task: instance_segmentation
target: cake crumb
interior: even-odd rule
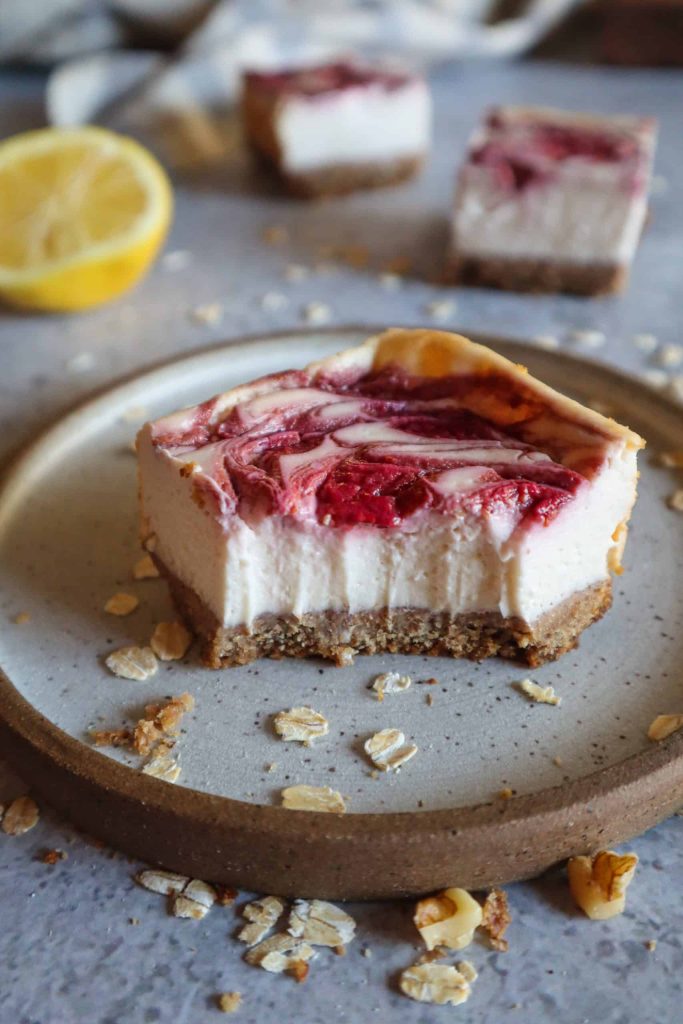
[[[39,821],[39,808],[33,799],[27,795],[23,795],[14,799],[6,809],[2,817],[1,828],[7,835],[16,836],[23,835],[34,827]]]
[[[13,623],[17,625],[23,625],[28,623],[31,619],[30,613],[23,611],[16,614],[13,618]]]
[[[330,308],[327,304],[317,301],[309,303],[303,307],[302,316],[305,322],[310,325],[322,325],[329,322],[332,314]]]
[[[347,646],[342,646],[335,649],[334,653],[335,657],[335,663],[337,667],[349,667],[353,665],[356,653],[356,651],[353,647]]]
[[[374,765],[381,771],[397,771],[419,751],[415,744],[405,744],[405,735],[401,730],[393,728],[386,728],[372,735],[364,744],[364,750]]]
[[[532,680],[527,678],[516,684],[513,684],[517,689],[536,703],[542,703],[557,706],[561,705],[561,697],[555,694],[554,688],[550,686],[543,687],[536,683]]]
[[[266,772],[270,773],[274,773],[277,769],[277,763],[273,762],[268,764],[267,764],[265,768]]]
[[[129,729],[123,728],[110,730],[93,730],[90,734],[92,740],[95,746],[104,746],[121,747],[130,745],[132,743],[133,735]]]
[[[645,948],[650,952],[654,952],[657,947],[657,940],[651,939],[644,942]]]
[[[158,669],[158,664],[153,650],[149,647],[128,646],[112,652],[105,660],[105,664],[116,677],[138,681],[144,681],[156,673]]]
[[[605,343],[606,339],[604,332],[596,329],[574,329],[569,332],[568,336],[571,341],[587,348],[594,349],[600,347]]]
[[[289,233],[287,228],[281,225],[272,225],[265,228],[262,233],[262,240],[267,244],[272,246],[283,245],[289,241]]]
[[[498,792],[499,799],[506,801],[512,798],[514,794],[513,795],[513,790],[509,787],[505,787]]]
[[[563,763],[562,759],[558,756],[557,756],[552,759],[552,763],[556,766],[559,767],[563,767]]]
[[[192,642],[193,636],[182,623],[177,621],[170,622],[159,622],[155,628],[150,641],[150,645],[155,654],[163,661],[179,660],[186,654]]]
[[[328,720],[320,713],[307,706],[293,707],[287,711],[280,711],[274,716],[273,723],[275,731],[283,741],[297,741],[309,746],[313,740],[326,735],[329,730]]]
[[[215,326],[220,322],[223,316],[223,306],[218,302],[199,305],[190,310],[188,315],[191,321],[202,326]]]
[[[649,726],[647,735],[650,740],[657,742],[666,738],[683,727],[683,714],[664,714],[656,717]]]
[[[287,296],[278,292],[272,291],[264,294],[260,301],[261,308],[265,311],[276,312],[285,309],[289,304],[289,300]]]
[[[68,859],[68,855],[64,850],[53,848],[55,849],[48,849],[42,852],[39,857],[40,862],[47,865],[52,866],[63,860]]]
[[[678,367],[683,361],[683,346],[676,344],[665,344],[658,352],[655,358],[657,365],[665,368]]]
[[[284,272],[284,277],[288,282],[295,283],[301,282],[309,277],[310,273],[309,268],[301,264],[290,263],[286,266]]]
[[[136,917],[131,917],[128,919],[128,923],[133,926],[136,926],[140,924],[140,919]]]
[[[161,258],[161,266],[165,271],[173,273],[185,269],[192,263],[193,259],[192,253],[187,250],[176,250],[165,253]]]
[[[372,958],[372,950],[370,947],[364,946],[361,951],[361,955],[366,958]]]
[[[481,927],[487,932],[492,949],[502,952],[507,952],[509,948],[509,943],[503,936],[512,920],[510,912],[506,893],[501,889],[492,889],[488,894],[482,908],[482,918]]]
[[[288,809],[342,814],[346,812],[346,803],[341,794],[327,786],[319,787],[302,784],[284,788],[281,793],[282,806]]]
[[[401,276],[395,273],[385,272],[378,275],[378,280],[381,287],[389,291],[394,291],[399,289],[403,283]]]
[[[560,348],[560,342],[556,336],[548,334],[541,334],[532,338],[532,341],[540,348],[549,351],[554,351]]]
[[[667,506],[673,510],[678,511],[683,511],[683,489],[677,489],[667,498]]]
[[[632,341],[635,347],[646,354],[650,354],[654,352],[658,345],[658,340],[655,335],[648,333],[638,333],[633,336]]]
[[[216,893],[216,903],[221,906],[232,906],[239,895],[238,890],[224,885],[218,884],[214,886]]]
[[[427,693],[425,698],[426,702],[429,707],[432,707],[434,703],[434,698],[432,693]]]
[[[234,1013],[240,1008],[242,1001],[242,995],[237,991],[220,993],[217,997],[217,1001],[218,1009],[223,1013],[230,1014]]]
[[[118,592],[113,595],[105,602],[104,611],[109,614],[121,617],[131,614],[139,605],[139,600],[135,595],[123,592]]]
[[[133,578],[136,580],[141,580],[153,578],[158,578],[160,574],[154,562],[149,554],[145,554],[134,564],[133,571]]]

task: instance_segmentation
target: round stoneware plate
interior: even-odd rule
[[[475,663],[417,656],[360,657],[345,670],[317,661],[266,661],[218,672],[199,665],[196,648],[143,683],[114,678],[103,665],[104,656],[121,645],[147,642],[155,623],[173,616],[163,581],[132,581],[131,568],[137,557],[136,463],[130,444],[142,422],[255,377],[295,366],[365,340],[367,329],[336,330],[245,340],[188,356],[115,387],[73,412],[37,440],[8,472],[0,498],[0,650],[3,739],[18,766],[37,791],[83,827],[132,854],[196,876],[261,891],[346,898],[416,893],[448,884],[478,887],[534,874],[562,857],[632,836],[673,811],[683,800],[683,732],[658,745],[647,741],[647,727],[657,714],[683,711],[680,667],[683,660],[683,519],[665,503],[682,478],[657,466],[657,452],[683,448],[683,413],[651,390],[597,364],[494,338],[479,338],[552,385],[627,422],[648,439],[623,576],[615,581],[614,609],[585,634],[579,649],[534,672],[503,661]],[[187,716],[176,749],[183,771],[175,786],[140,773],[140,759],[120,750],[92,748],[88,730],[135,723],[145,704],[185,691],[193,693],[197,709]],[[374,777],[361,749],[367,736],[386,726],[400,727],[420,751],[399,773]],[[309,748],[279,740],[272,731],[272,714],[297,704],[310,704],[329,719],[330,733]],[[348,814],[341,816],[280,809],[280,789],[298,783],[332,786],[347,798]],[[376,674],[393,668],[412,675],[410,690],[379,703],[367,686]],[[552,684],[562,699],[561,707],[532,704],[513,685],[530,674],[538,684]],[[118,619],[102,611],[107,598],[121,589],[138,595],[141,605],[130,616]],[[21,625],[13,620],[24,611],[31,617]]]

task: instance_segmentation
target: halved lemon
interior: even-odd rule
[[[169,228],[173,206],[172,191],[167,175],[156,159],[136,141],[101,128],[88,127],[71,129],[51,128],[23,133],[0,143],[0,297],[13,305],[38,310],[64,311],[83,310],[114,299],[136,283],[149,267]]]

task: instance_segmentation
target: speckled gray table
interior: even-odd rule
[[[300,324],[308,302],[328,303],[334,323],[426,323],[434,300],[456,300],[446,325],[520,336],[551,335],[571,349],[573,329],[596,328],[607,341],[592,354],[633,371],[657,368],[658,355],[646,355],[632,340],[641,333],[655,334],[661,345],[680,342],[683,212],[679,167],[683,156],[679,121],[683,76],[675,72],[621,72],[531,64],[458,67],[433,76],[438,102],[436,153],[419,184],[315,207],[265,196],[242,156],[220,172],[178,184],[176,222],[167,249],[191,254],[183,271],[162,260],[141,288],[114,306],[76,318],[46,318],[0,313],[0,457],[4,458],[65,409],[113,379],[180,352],[224,338]],[[266,1024],[277,1021],[429,1022],[456,1016],[473,1024],[498,1024],[507,1019],[528,1024],[669,1024],[681,1019],[683,906],[682,819],[674,818],[632,844],[642,859],[624,916],[610,923],[591,923],[573,911],[561,870],[509,890],[514,918],[507,956],[475,944],[468,953],[481,972],[471,1000],[461,1009],[433,1008],[410,1002],[396,993],[396,973],[413,958],[416,946],[409,905],[391,904],[350,908],[359,921],[359,937],[344,958],[320,955],[305,986],[246,967],[234,940],[235,912],[218,907],[200,924],[167,917],[163,900],[132,885],[135,864],[85,841],[44,808],[39,825],[23,838],[0,837],[0,1024],[142,1024],[155,1021],[197,1024],[220,1018],[212,1000],[218,991],[240,990],[245,998],[237,1020]],[[501,99],[657,114],[662,123],[652,220],[642,245],[627,296],[597,301],[444,290],[416,280],[390,292],[379,285],[376,271],[396,253],[409,257],[420,276],[432,276],[438,268],[454,166],[480,107]],[[41,83],[39,77],[0,75],[0,136],[41,123]],[[369,270],[334,265],[324,249],[331,244],[359,245],[369,252]],[[210,327],[192,322],[189,311],[203,303],[221,303],[222,321]],[[0,769],[0,801],[23,791],[8,765]],[[264,246],[260,233],[272,224],[288,227],[289,241],[280,246]],[[287,281],[282,273],[291,262],[317,268],[302,282]],[[51,846],[67,850],[69,858],[50,868],[37,857]],[[653,952],[644,943],[657,939]]]

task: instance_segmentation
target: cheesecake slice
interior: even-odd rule
[[[461,283],[524,291],[562,291],[580,294],[609,293],[623,289],[643,229],[657,128],[652,118],[582,114],[543,108],[502,107],[492,110],[470,141],[467,156],[458,178],[452,222],[450,278]]]
[[[249,71],[243,76],[242,119],[247,140],[258,155],[276,172],[291,193],[308,198],[343,194],[361,189],[398,183],[416,174],[429,150],[431,130],[431,99],[427,83],[419,76],[402,70],[371,67],[355,62],[337,62],[319,66],[267,72]]]
[[[180,614],[203,639],[204,660],[211,666],[242,664],[263,656],[316,655],[346,663],[357,653],[415,652],[481,659],[496,654],[538,665],[574,647],[582,631],[610,608],[612,573],[618,573],[637,486],[636,454],[644,442],[630,430],[557,393],[494,352],[457,335],[437,331],[391,329],[355,348],[300,369],[265,377],[143,426],[138,438],[142,540],[168,582]]]

